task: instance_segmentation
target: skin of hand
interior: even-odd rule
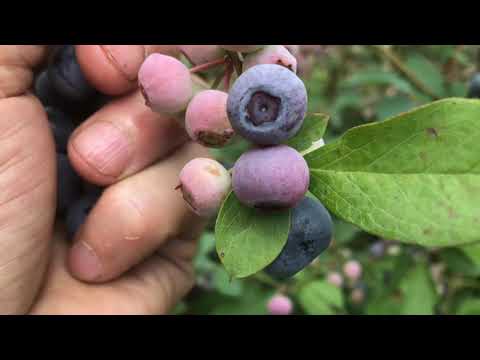
[[[114,96],[113,100],[85,121],[70,138],[68,153],[72,165],[86,181],[107,187],[71,245],[67,242],[62,224],[55,224],[56,180],[55,149],[46,114],[41,104],[31,93],[34,69],[43,65],[49,51],[48,46],[28,45],[0,46],[0,189],[0,314],[166,314],[193,286],[194,277],[192,263],[196,248],[196,241],[203,228],[203,221],[189,211],[179,192],[174,190],[182,166],[195,157],[208,156],[206,149],[190,142],[177,121],[151,111],[146,105],[137,86],[136,74],[145,57],[154,51],[175,56],[179,53],[175,46],[159,45],[76,45],[77,59],[90,83],[103,93]]]

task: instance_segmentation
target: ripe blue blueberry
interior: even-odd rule
[[[238,78],[231,88],[227,102],[227,113],[232,126],[237,133],[251,142],[261,145],[273,145],[282,143],[296,134],[301,129],[307,108],[307,92],[304,84],[298,76],[283,66],[274,64],[262,64],[251,67]]]
[[[373,257],[379,258],[385,255],[386,249],[385,243],[382,241],[377,241],[370,246],[370,252]]]
[[[71,165],[66,154],[57,153],[56,157],[57,161],[57,214],[63,214],[71,204],[81,196],[82,184],[81,178],[77,174]]]
[[[476,73],[472,78],[470,83],[467,97],[470,98],[480,98],[480,73]]]
[[[291,227],[286,244],[279,255],[269,266],[265,268],[265,272],[274,278],[281,280],[291,277],[306,267],[330,245],[332,236],[332,219],[327,209],[317,200],[307,197],[305,197],[292,211]]]
[[[57,152],[65,154],[67,153],[67,147],[69,138],[75,129],[75,125],[69,116],[62,111],[57,108],[51,107],[46,107],[46,111],[48,118],[50,127],[52,131],[55,142]]]
[[[97,194],[90,193],[83,196],[73,203],[69,208],[67,213],[66,220],[67,235],[69,239],[73,239],[81,225],[83,225],[88,215],[95,205],[99,197]]]
[[[75,49],[73,45],[61,45],[53,54],[48,70],[48,77],[54,89],[67,100],[77,103],[84,103],[92,99],[97,94],[96,90],[92,87],[86,79],[76,58]]]

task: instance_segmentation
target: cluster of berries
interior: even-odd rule
[[[34,86],[34,92],[45,108],[56,147],[57,175],[57,217],[64,219],[69,237],[72,238],[91,210],[102,193],[102,189],[86,182],[75,172],[67,156],[67,147],[68,141],[75,128],[103,105],[108,99],[103,95],[97,92],[86,80],[76,59],[74,45],[63,45],[55,48],[50,57],[46,68],[41,70],[36,76]]]
[[[138,75],[139,85],[147,105],[155,111],[176,118],[182,123],[191,139],[207,147],[220,148],[230,143],[235,136],[240,136],[253,146],[239,158],[230,171],[217,161],[206,158],[197,158],[187,163],[180,173],[178,188],[193,212],[203,217],[214,216],[231,190],[243,205],[265,211],[292,208],[292,223],[287,243],[278,257],[265,271],[275,278],[284,279],[292,276],[304,268],[329,246],[332,233],[332,221],[328,212],[320,202],[306,196],[310,180],[309,168],[302,155],[285,143],[299,132],[303,124],[307,109],[307,92],[303,81],[296,75],[297,63],[295,56],[284,45],[181,45],[180,50],[194,67],[189,68],[185,63],[173,57],[161,54],[152,54],[143,62]],[[222,65],[226,69],[214,83],[214,89],[197,88],[192,80],[192,73],[209,70]],[[215,89],[224,79],[224,91]]]

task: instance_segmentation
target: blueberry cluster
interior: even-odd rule
[[[57,168],[57,217],[64,218],[70,240],[74,236],[101,194],[101,189],[83,181],[73,168],[69,160],[67,150],[68,141],[75,128],[92,113],[102,106],[106,99],[103,95],[99,94],[88,82],[85,78],[75,56],[75,49],[73,45],[63,45],[55,48],[49,59],[47,68],[41,71],[36,77],[34,85],[34,93],[44,106],[55,143]]]
[[[228,144],[235,136],[239,136],[251,143],[252,147],[237,160],[231,171],[227,171],[219,162],[204,158],[194,159],[186,165],[180,174],[178,187],[192,210],[200,216],[209,217],[215,215],[231,189],[242,204],[265,212],[292,208],[292,223],[286,246],[275,261],[267,267],[266,272],[273,277],[283,279],[293,276],[309,264],[330,245],[332,234],[332,220],[326,208],[317,200],[306,197],[310,181],[309,168],[302,155],[285,143],[300,131],[307,111],[308,96],[304,83],[296,74],[297,60],[286,47],[281,45],[180,45],[181,51],[193,66],[192,68],[175,58],[159,54],[151,54],[143,63],[139,72],[139,86],[148,105],[155,111],[184,119],[184,126],[191,139],[205,146],[219,148]],[[196,89],[192,80],[192,73],[210,68],[216,65],[225,65],[224,82],[224,91],[213,89]],[[230,88],[230,80],[234,77],[233,68],[235,64],[231,56],[232,51],[239,56],[240,70]]]

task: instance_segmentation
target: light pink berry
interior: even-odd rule
[[[359,279],[362,273],[362,268],[361,264],[357,261],[353,260],[349,260],[351,261],[346,262],[343,268],[343,270],[346,276],[352,280],[354,280],[354,281]]]
[[[191,139],[207,147],[223,147],[231,140],[234,135],[234,131],[229,121],[226,108],[227,104],[228,94],[225,92],[217,90],[204,90],[195,95],[188,105],[185,117],[185,124],[186,130]]]
[[[327,278],[327,282],[337,287],[341,287],[343,284],[343,278],[341,274],[337,272],[332,272],[328,274]]]
[[[284,46],[280,45],[270,45],[256,52],[246,55],[243,64],[243,71],[260,64],[274,64],[281,65],[291,70],[295,73],[297,72],[297,60]]]
[[[180,50],[185,57],[194,65],[203,64],[212,61],[223,58],[225,54],[224,50],[217,45],[180,45]]]
[[[269,314],[274,315],[288,315],[292,313],[293,307],[292,301],[286,296],[281,294],[277,294],[272,297],[268,303],[267,306]]]
[[[175,114],[185,110],[193,94],[191,76],[187,67],[181,62],[175,58],[170,56],[155,53],[148,56],[143,63],[139,71],[138,76],[139,86],[148,106],[158,113]]]
[[[220,45],[221,48],[231,51],[236,52],[243,52],[247,53],[255,51],[260,49],[266,45]]]
[[[179,176],[180,184],[177,188],[181,189],[183,197],[192,210],[201,217],[209,217],[216,214],[226,196],[230,190],[231,186],[231,177],[227,170],[218,162],[214,160],[206,158],[196,158],[187,163],[181,171]]]

